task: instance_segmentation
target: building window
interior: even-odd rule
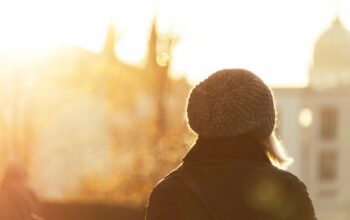
[[[303,108],[299,113],[299,123],[303,128],[307,128],[310,127],[313,121],[313,114],[310,108]]]
[[[319,157],[319,170],[318,174],[319,178],[320,181],[325,182],[335,181],[337,177],[337,164],[338,156],[337,152],[333,150],[333,151],[328,150],[326,151],[321,151]]]
[[[321,124],[320,128],[321,138],[324,139],[331,139],[335,138],[337,134],[338,114],[337,110],[334,108],[325,108],[321,110]]]

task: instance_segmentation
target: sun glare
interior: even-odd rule
[[[312,167],[302,161],[312,155],[312,148],[307,147],[313,138],[310,131],[318,126],[318,107],[324,104],[333,109],[326,117],[330,123],[321,123],[322,127],[335,127],[338,117],[332,106],[342,98],[331,99],[327,89],[321,90],[316,89],[317,79],[327,79],[330,68],[326,68],[327,60],[322,54],[332,55],[328,49],[343,42],[337,36],[341,33],[347,41],[349,33],[343,29],[350,29],[350,3],[345,8],[345,0],[343,6],[334,11],[335,0],[230,0],[15,0],[0,0],[0,182],[0,186],[6,186],[3,176],[7,162],[17,158],[28,170],[30,184],[45,204],[79,204],[116,204],[126,207],[141,207],[143,212],[146,199],[160,177],[179,164],[198,136],[189,127],[185,115],[188,96],[193,86],[222,68],[245,68],[255,73],[274,90],[283,117],[279,131],[296,162],[291,171],[308,178]],[[278,182],[261,178],[245,197],[247,204],[267,213],[281,208],[265,204],[284,204],[285,191]],[[336,74],[345,76],[347,65],[342,66],[330,59]],[[0,188],[0,206],[6,202]],[[328,162],[335,164],[332,151]],[[327,37],[324,44],[320,43],[323,36]],[[285,133],[297,134],[295,139]],[[332,137],[337,132],[329,128]],[[308,74],[311,79],[308,87]],[[96,219],[108,219],[101,216]],[[335,88],[328,91],[339,91]]]
[[[108,26],[112,21],[115,25],[119,43],[116,51],[121,60],[131,63],[139,63],[144,58],[151,20],[156,16],[158,20],[158,28],[161,33],[171,33],[179,36],[179,41],[173,54],[172,68],[173,72],[181,74],[194,83],[200,81],[213,71],[221,68],[236,67],[248,68],[258,73],[271,84],[278,85],[306,85],[308,66],[311,60],[313,46],[318,36],[330,23],[334,14],[334,0],[328,0],[318,4],[316,0],[308,1],[291,1],[281,2],[272,0],[262,1],[253,0],[243,1],[203,1],[193,0],[189,1],[153,0],[99,0],[86,1],[82,0],[64,0],[56,1],[32,0],[28,1],[20,0],[13,0],[0,2],[0,28],[1,32],[0,53],[21,54],[39,53],[44,50],[64,45],[82,47],[91,51],[98,52],[102,49]],[[345,9],[341,8],[339,12],[345,25],[350,18],[346,14]],[[294,15],[298,10],[298,16]],[[314,10],[316,4],[318,9]]]
[[[14,0],[12,1],[2,1],[0,9],[0,20],[1,36],[0,47],[2,51],[13,53],[25,53],[36,52],[62,45],[68,45],[81,46],[94,51],[98,51],[101,49],[108,25],[115,20],[117,24],[123,27],[119,21],[124,22],[117,17],[126,18],[126,11],[120,10],[121,6],[126,9],[131,8],[133,1],[125,1],[121,3],[121,1],[85,1],[81,0],[75,1],[64,0],[58,1],[50,1],[34,0],[28,1]],[[144,17],[141,12],[140,17]],[[113,15],[117,12],[118,16]]]

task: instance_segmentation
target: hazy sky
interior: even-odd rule
[[[340,0],[336,11],[336,0],[196,0],[63,0],[56,1],[44,0],[0,0],[0,52],[9,52],[16,54],[36,52],[61,45],[73,45],[80,46],[93,51],[99,51],[102,47],[108,26],[111,21],[115,24],[119,35],[120,44],[117,50],[121,59],[136,63],[140,61],[144,55],[149,27],[155,11],[158,11],[159,25],[160,32],[165,32],[171,28],[181,39],[177,45],[174,55],[173,71],[175,75],[184,74],[192,82],[196,82],[202,79],[217,69],[233,67],[243,67],[254,71],[271,84],[301,86],[307,82],[307,70],[312,56],[312,52],[315,41],[320,35],[331,24],[337,10],[344,25],[349,28],[350,22],[350,0]]]

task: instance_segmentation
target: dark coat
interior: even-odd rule
[[[249,138],[245,137],[240,139],[213,140],[199,138],[194,146],[186,156],[183,164],[195,183],[201,195],[206,201],[211,210],[221,220],[316,220],[313,206],[305,186],[297,177],[290,173],[279,169],[272,165],[259,144]],[[176,169],[158,183],[151,194],[147,209],[146,220],[212,220],[208,211],[188,187],[180,179],[178,169]]]

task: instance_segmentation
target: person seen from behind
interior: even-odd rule
[[[45,220],[41,215],[41,210],[40,203],[35,193],[29,187],[27,182],[28,180],[28,174],[26,168],[20,162],[16,161],[11,161],[7,167],[1,183],[0,190],[0,220]]]
[[[193,88],[188,98],[187,111],[188,126],[199,136],[196,142],[184,158],[182,164],[158,183],[150,195],[146,216],[146,220],[255,220],[316,220],[314,209],[305,185],[294,175],[284,170],[292,161],[274,134],[277,115],[272,91],[258,76],[245,69],[225,69],[216,72]]]

